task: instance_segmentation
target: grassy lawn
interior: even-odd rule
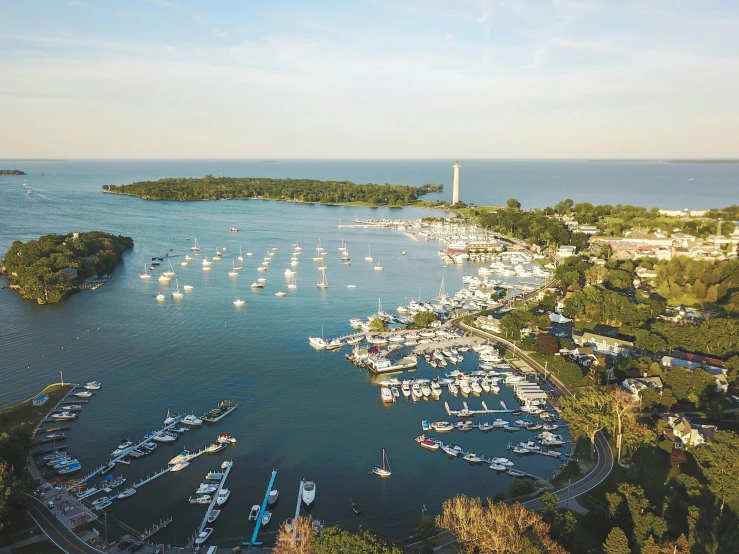
[[[697,304],[697,305],[702,306],[703,302],[698,299],[693,295],[688,295],[684,294],[677,298],[672,298],[668,300],[668,305],[676,307],[682,306],[691,307]]]
[[[0,424],[5,432],[13,428],[20,427],[27,431],[30,435],[52,408],[68,394],[73,389],[73,385],[52,385],[43,390],[40,394],[44,393],[49,394],[49,400],[45,405],[38,407],[33,406],[32,401],[34,399],[29,399],[13,406],[0,411]]]

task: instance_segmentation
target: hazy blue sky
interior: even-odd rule
[[[145,0],[108,1],[0,0],[0,157],[270,157],[372,158],[689,157],[739,157],[739,3],[735,0],[458,0],[225,1]]]

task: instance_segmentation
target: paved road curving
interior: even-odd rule
[[[68,554],[102,554],[101,551],[87,544],[78,537],[42,502],[31,495],[26,494],[28,513],[44,533],[59,549]]]
[[[586,493],[604,481],[613,469],[614,461],[613,453],[603,432],[598,432],[595,438],[595,447],[598,459],[594,468],[586,475],[574,483],[555,492],[560,499],[559,504],[566,504],[569,500]],[[536,361],[524,353],[512,343],[507,340],[471,327],[461,323],[461,318],[456,318],[451,323],[458,328],[513,350],[516,355],[539,373],[545,374],[545,369]],[[549,381],[562,396],[574,396],[554,375],[548,374]],[[527,508],[536,511],[542,509],[541,500],[537,498],[524,503]]]

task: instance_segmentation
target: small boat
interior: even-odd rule
[[[217,509],[213,509],[207,519],[207,523],[211,524],[212,523],[217,519],[221,512],[221,511]]]
[[[184,469],[191,464],[187,461],[183,461],[173,466],[171,466],[170,471],[172,472],[176,472],[180,471]]]
[[[206,528],[201,532],[199,533],[194,542],[195,544],[200,545],[204,543],[209,537],[212,533],[213,532],[213,528]]]
[[[137,490],[136,488],[132,487],[131,488],[124,490],[118,494],[117,498],[120,500],[123,499],[127,498],[136,494]]]
[[[382,464],[380,467],[376,466],[369,472],[382,477],[388,477],[392,475],[391,469],[389,463],[386,453],[385,449],[383,447],[382,452]]]
[[[261,522],[263,527],[264,526],[268,525],[271,519],[272,514],[269,510],[265,510],[262,516]]]
[[[202,419],[201,419],[197,417],[192,414],[187,415],[181,419],[182,423],[189,425],[196,426],[202,425]]]
[[[265,286],[261,283],[259,282],[255,282],[250,285],[252,289],[263,289],[264,287]]]
[[[162,302],[164,301],[166,297],[165,296],[162,292],[159,292],[156,296],[156,300]]]
[[[428,439],[424,439],[419,442],[421,446],[427,449],[434,451],[439,449],[439,443],[436,441]]]
[[[178,280],[176,278],[176,290],[171,293],[173,298],[177,299],[181,299],[183,297],[183,293],[179,290]]]
[[[235,307],[242,307],[245,305],[245,301],[241,299],[237,299],[233,302]]]
[[[186,291],[192,291],[194,288],[194,286],[185,284],[183,288]]]
[[[218,506],[221,506],[227,502],[230,496],[231,492],[229,489],[224,488],[219,491],[216,502]]]
[[[393,397],[391,389],[387,387],[382,387],[381,390],[381,396],[383,403],[393,403],[394,401],[394,397]]]
[[[350,499],[350,502],[352,510],[356,515],[361,515],[362,511],[360,507]]]
[[[302,500],[308,507],[314,502],[315,498],[316,490],[316,484],[312,481],[305,481],[303,484],[302,496]]]
[[[73,394],[73,396],[79,397],[82,398],[89,398],[93,396],[93,393],[87,390],[84,390]]]
[[[223,433],[225,434],[219,435],[216,440],[220,443],[229,444],[235,444],[237,441],[237,439],[227,433]]]
[[[212,444],[206,448],[206,452],[210,454],[213,454],[221,451],[225,449],[229,445],[222,443],[218,442]]]
[[[203,494],[205,495],[196,495],[190,496],[188,500],[190,504],[210,504],[212,499],[212,495]]]
[[[140,274],[140,278],[146,280],[151,279],[151,275],[149,272],[148,274],[147,265],[145,262],[144,266],[145,270],[144,273]]]
[[[275,489],[274,489],[270,491],[268,498],[268,505],[271,506],[277,502],[279,496],[279,492]]]
[[[467,453],[463,458],[464,460],[474,464],[482,462],[482,458],[473,453]]]

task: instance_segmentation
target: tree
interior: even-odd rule
[[[617,447],[618,451],[617,457],[617,461],[620,462],[621,456],[624,427],[630,423],[634,422],[634,404],[631,394],[619,388],[614,388],[609,393],[610,411],[613,417]]]
[[[614,527],[609,534],[603,545],[604,553],[607,554],[630,554],[631,550],[629,547],[628,540],[624,532],[618,527]]]
[[[423,541],[425,547],[425,551],[429,552],[433,552],[434,536],[436,530],[435,519],[429,516],[425,515],[421,519],[415,522],[413,528],[414,531],[421,541]]]
[[[647,426],[637,422],[633,422],[625,427],[622,440],[622,444],[629,454],[631,456],[633,456],[637,449],[644,445],[652,445],[656,443],[657,439],[657,434],[654,430]]]
[[[651,409],[655,407],[660,404],[660,395],[656,390],[651,387],[645,387],[639,391],[640,400],[642,405],[647,409]]]
[[[548,333],[538,333],[534,343],[534,350],[541,355],[555,355],[559,350],[559,346],[556,338]]]
[[[560,499],[556,494],[550,492],[546,492],[541,496],[542,510],[542,519],[550,526],[552,538],[558,541],[562,541],[567,540],[574,531],[577,525],[577,521],[574,516],[571,510],[558,508],[557,504]]]
[[[428,328],[433,322],[438,321],[438,317],[434,313],[427,311],[423,311],[413,315],[413,323],[416,328]]]
[[[464,325],[471,326],[474,324],[474,318],[472,315],[468,314],[464,316],[463,316],[461,320],[461,321]]]
[[[591,442],[591,458],[594,450],[595,435],[611,423],[610,402],[607,392],[600,386],[578,391],[576,395],[571,397],[563,397],[561,402],[563,418],[568,422],[571,436],[576,439],[587,436]]]
[[[312,540],[312,554],[402,554],[402,550],[367,528],[362,527],[356,532],[351,532],[336,526],[330,526],[323,529],[319,540]]]
[[[547,291],[543,296],[539,303],[544,310],[551,311],[555,309],[557,302],[557,297],[551,292]]]
[[[282,523],[279,528],[273,554],[313,554],[312,544],[315,534],[311,524],[311,518],[299,516],[292,521],[292,530],[288,529],[286,523]]]
[[[511,209],[512,210],[520,210],[521,206],[521,204],[517,199],[513,198],[509,198],[506,203],[507,208]]]
[[[592,285],[601,284],[608,279],[609,275],[609,270],[605,266],[601,265],[594,265],[588,269],[585,274],[585,278],[588,283]]]
[[[567,554],[550,536],[550,528],[538,514],[530,511],[518,503],[511,505],[489,503],[484,509],[479,498],[471,499],[463,495],[459,495],[444,502],[441,515],[436,518],[437,526],[453,533],[463,552],[482,554]]]
[[[739,480],[737,476],[739,472],[739,436],[731,431],[717,430],[712,441],[708,442],[701,448],[695,450],[694,454],[702,470],[703,474],[708,481],[710,490],[720,502],[720,514],[722,514],[726,503],[739,499]]]
[[[378,317],[374,317],[371,321],[369,325],[369,330],[375,332],[381,332],[388,331],[389,327],[386,321]]]

